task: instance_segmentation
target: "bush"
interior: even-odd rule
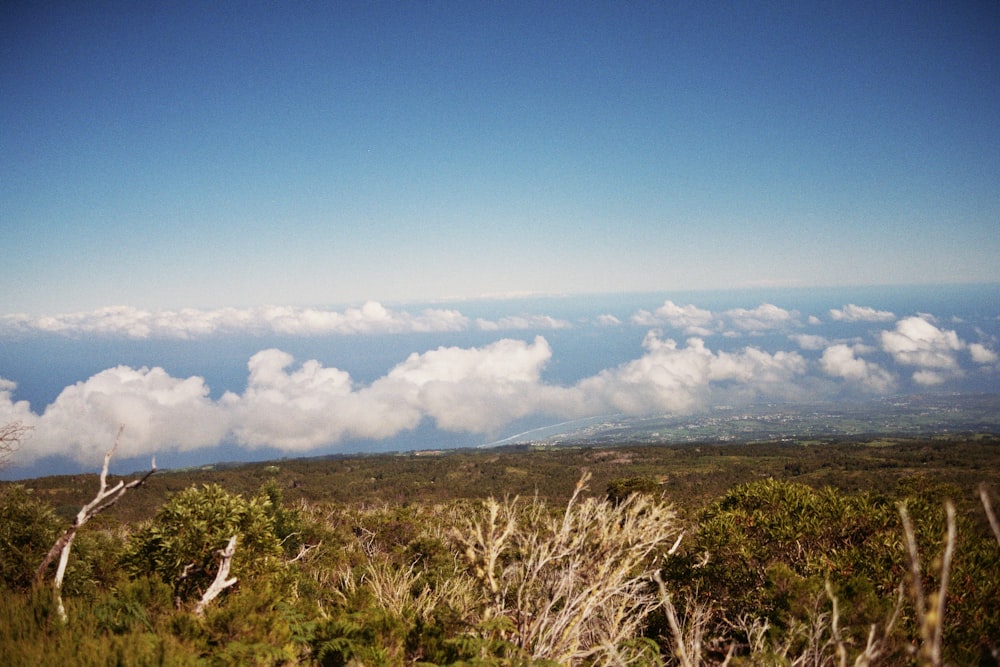
[[[64,527],[64,523],[48,503],[36,497],[31,490],[19,484],[14,484],[0,490],[0,581],[13,590],[25,591],[31,587],[36,570]]]
[[[631,495],[637,493],[645,494],[657,498],[662,494],[662,487],[658,481],[650,477],[634,476],[633,477],[617,478],[610,480],[607,487],[607,498],[614,503],[619,504],[623,502]]]
[[[201,488],[192,487],[178,493],[159,510],[153,520],[133,534],[126,545],[124,562],[129,571],[136,575],[154,575],[174,587],[175,600],[181,603],[201,596],[214,579],[219,567],[219,552],[233,535],[238,536],[236,550],[232,565],[232,576],[250,579],[275,568],[282,548],[275,533],[273,520],[270,514],[270,502],[265,496],[247,500],[243,496],[230,494],[218,485],[206,485]]]

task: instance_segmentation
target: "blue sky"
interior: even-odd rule
[[[607,414],[688,414],[725,402],[852,399],[927,391],[996,391],[1000,366],[1000,6],[996,3],[558,3],[554,2],[118,3],[7,2],[0,5],[0,232],[5,246],[0,304],[0,424],[19,420],[35,429],[8,471],[93,470],[123,422],[122,466],[157,453],[168,466],[232,458],[384,448],[475,444],[534,425]]]
[[[865,285],[1000,281],[1000,7],[995,3],[738,3],[706,7],[676,3],[220,3],[129,3],[5,3],[0,11],[0,226],[6,247],[0,314],[54,315],[113,306],[158,309],[393,303],[511,293],[582,293],[766,286]]]

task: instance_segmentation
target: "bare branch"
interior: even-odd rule
[[[949,501],[945,503],[946,515],[945,549],[941,560],[940,583],[938,590],[930,593],[925,601],[921,569],[914,530],[905,505],[899,504],[899,510],[903,523],[911,569],[911,589],[921,636],[921,643],[918,655],[918,664],[922,666],[938,667],[942,664],[941,657],[946,593],[950,575],[950,568],[957,536],[954,505]]]
[[[199,616],[203,616],[205,607],[226,589],[236,584],[238,580],[237,578],[228,578],[232,560],[235,550],[237,536],[233,535],[224,549],[219,551],[221,557],[220,567],[214,580],[195,607],[195,614]]]
[[[990,499],[985,484],[981,484],[979,488],[979,492],[981,500],[993,533],[998,542],[1000,545],[1000,524],[992,507]]]
[[[898,507],[903,526],[910,566],[911,588],[916,610],[918,624],[923,626],[926,609],[925,605],[920,562],[915,533],[905,504],[900,503]]]
[[[16,420],[0,426],[0,468],[3,468],[14,454],[19,450],[22,443],[28,436],[33,429],[33,426],[25,425],[21,420]]]
[[[286,564],[294,563],[305,558],[309,553],[318,548],[322,545],[322,541],[318,543],[313,545],[303,544],[300,547],[299,553],[293,558],[287,561],[286,560]]]
[[[57,540],[45,557],[36,572],[36,578],[41,581],[51,563],[58,555],[59,561],[53,583],[57,598],[60,617],[65,621],[66,617],[61,598],[61,590],[73,540],[78,530],[96,515],[115,504],[130,489],[140,486],[156,471],[155,457],[151,463],[151,469],[143,476],[126,484],[122,479],[115,486],[108,490],[107,479],[110,460],[117,448],[124,428],[124,423],[119,428],[114,444],[111,449],[106,452],[100,478],[100,488],[92,501],[84,505],[78,513],[73,525]]]

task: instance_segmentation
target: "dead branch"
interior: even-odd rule
[[[990,525],[993,533],[999,545],[1000,543],[1000,524],[992,507],[990,499],[985,484],[981,484],[979,488],[980,497]]]
[[[943,635],[945,600],[956,539],[955,508],[950,501],[945,503],[947,523],[945,541],[945,550],[941,560],[939,589],[927,595],[926,603],[923,587],[921,568],[914,529],[904,503],[899,505],[910,563],[911,590],[921,637],[921,643],[918,655],[918,664],[922,666],[940,667],[941,663],[941,647]]]
[[[294,563],[305,558],[310,553],[314,550],[322,546],[322,541],[314,545],[304,544],[300,545],[300,549],[297,555],[286,562],[286,566],[288,564]]]
[[[220,567],[212,583],[203,595],[201,600],[197,603],[194,611],[197,616],[203,616],[205,607],[217,597],[221,592],[237,583],[237,578],[228,578],[232,560],[235,550],[237,536],[233,535],[230,539],[226,547],[218,552],[221,556]]]
[[[118,502],[127,491],[143,484],[156,471],[155,456],[152,460],[150,470],[141,477],[126,484],[122,479],[109,490],[107,482],[109,464],[112,456],[118,447],[124,427],[123,423],[119,428],[112,448],[105,453],[102,471],[100,475],[100,488],[92,501],[84,505],[78,513],[74,522],[55,543],[45,557],[36,572],[36,579],[41,581],[52,561],[58,556],[59,561],[53,583],[56,594],[60,617],[65,621],[66,619],[61,597],[61,590],[73,540],[78,530],[96,515]]]
[[[27,438],[28,434],[33,430],[33,426],[27,426],[22,421],[18,420],[0,426],[0,468],[4,467],[12,456],[19,450],[23,440]]]

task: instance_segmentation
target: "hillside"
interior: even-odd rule
[[[286,501],[331,502],[345,504],[393,504],[426,503],[468,498],[540,495],[556,502],[567,498],[584,469],[594,476],[590,487],[600,494],[611,479],[641,476],[657,479],[669,500],[683,507],[696,508],[719,496],[734,485],[766,477],[801,482],[819,488],[827,485],[847,492],[859,490],[889,492],[898,481],[916,476],[954,484],[973,494],[977,485],[984,482],[1000,488],[1000,436],[991,434],[947,434],[930,437],[836,437],[741,443],[622,443],[611,446],[565,442],[559,445],[516,445],[486,449],[469,449],[292,459],[246,464],[222,464],[192,469],[159,472],[125,502],[113,508],[108,515],[127,523],[149,517],[172,494],[193,485],[216,483],[233,492],[249,494],[271,479],[284,490]],[[97,485],[95,475],[53,476],[24,481],[68,519],[92,496]]]

